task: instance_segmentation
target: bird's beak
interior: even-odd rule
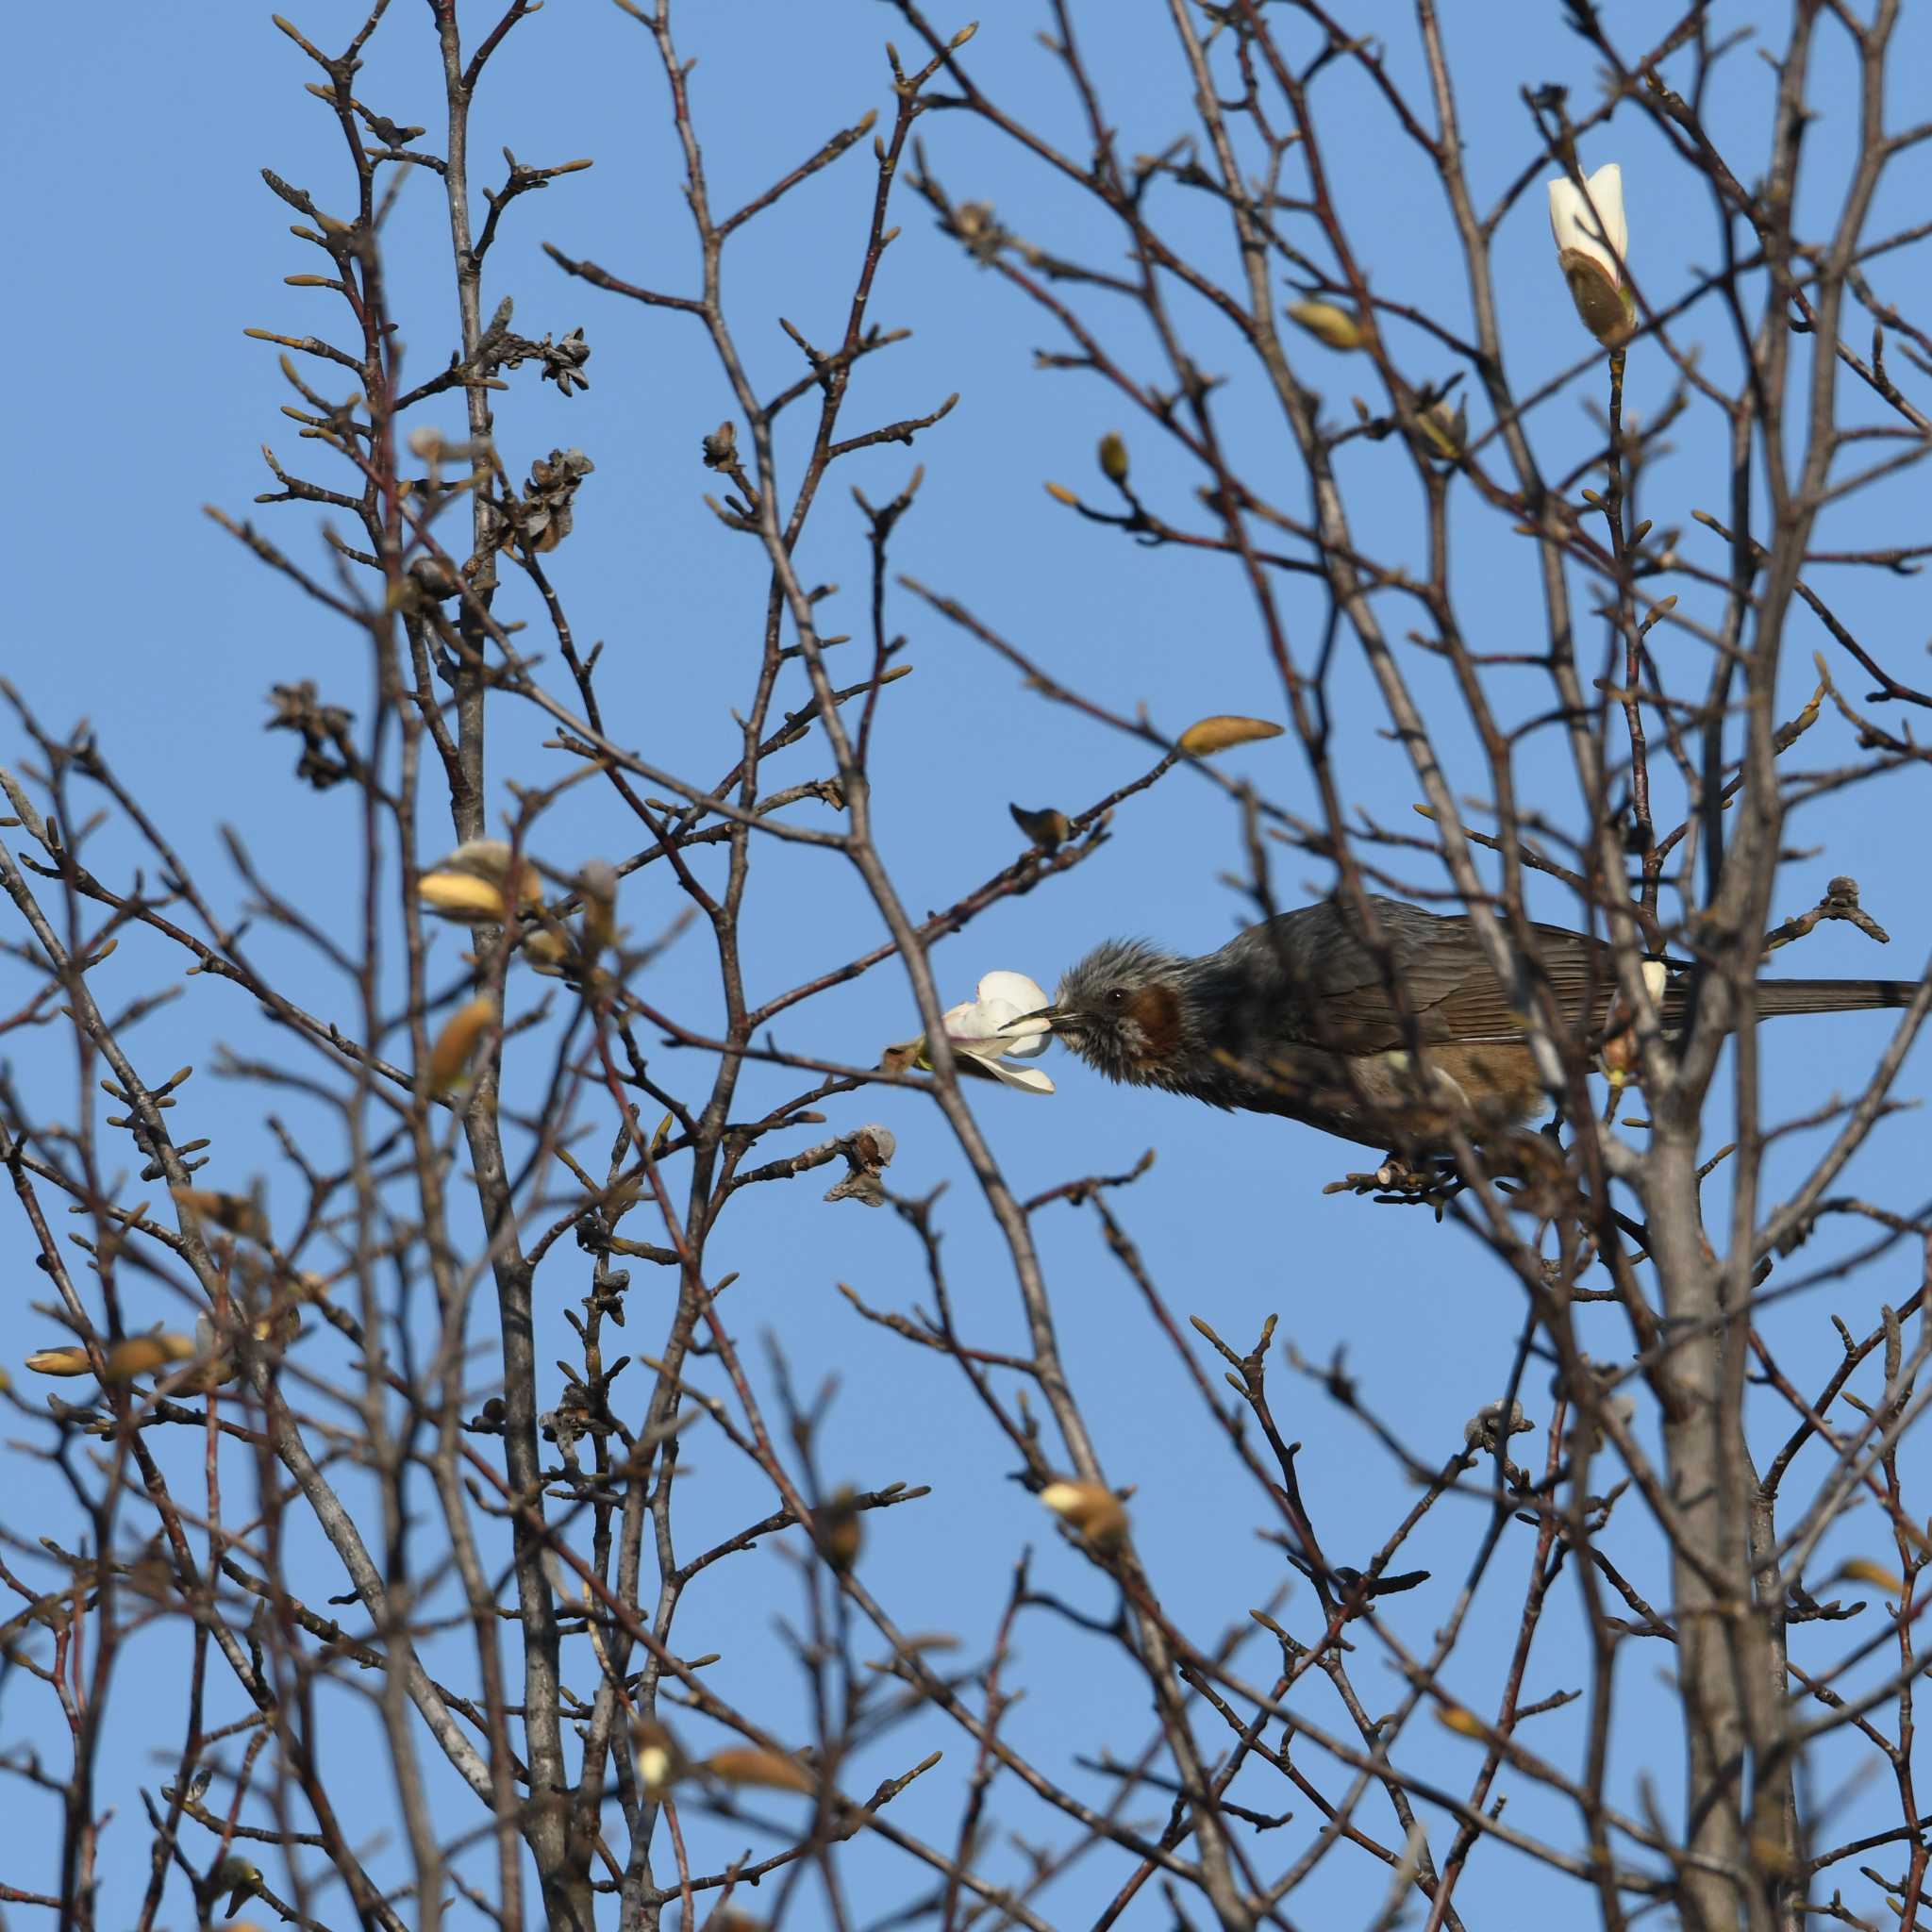
[[[1003,1031],[1011,1032],[1015,1027],[1041,1019],[1047,1023],[1047,1030],[1051,1035],[1077,1024],[1076,1016],[1070,1011],[1054,1006],[1048,1006],[1019,1017],[1007,1024]]]

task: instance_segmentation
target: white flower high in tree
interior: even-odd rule
[[[1021,1091],[1044,1094],[1056,1091],[1052,1079],[1040,1069],[1011,1064],[1016,1059],[1036,1058],[1050,1044],[1050,1024],[1041,1015],[1050,1003],[1041,988],[1024,974],[996,969],[979,980],[974,1000],[955,1006],[941,1017],[960,1074],[987,1076]],[[889,1060],[904,1057],[920,1069],[931,1069],[924,1035],[889,1050]]]
[[[1548,182],[1550,220],[1561,267],[1581,321],[1606,348],[1617,350],[1629,341],[1636,329],[1635,303],[1623,267],[1627,256],[1627,234],[1620,164],[1612,162],[1586,177],[1581,188],[1565,176]]]

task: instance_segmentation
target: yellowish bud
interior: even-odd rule
[[[1308,300],[1289,305],[1286,312],[1291,319],[1331,349],[1344,353],[1361,349],[1368,339],[1357,315],[1351,310],[1327,301]]]
[[[419,896],[427,907],[443,917],[469,922],[500,923],[507,919],[512,897],[518,907],[532,907],[541,902],[541,880],[535,867],[526,859],[519,862],[514,893],[510,887],[511,847],[502,840],[477,839],[460,844],[419,880]]]
[[[1452,411],[1446,399],[1439,400],[1418,413],[1417,423],[1425,453],[1450,461],[1458,460],[1465,447],[1467,436],[1467,406],[1464,402]]]
[[[1861,1582],[1902,1600],[1906,1592],[1904,1582],[1896,1574],[1872,1559],[1860,1557],[1849,1560],[1841,1566],[1839,1574],[1844,1580]]]
[[[1125,1538],[1128,1523],[1126,1510],[1114,1492],[1102,1484],[1085,1481],[1060,1480],[1048,1484],[1040,1492],[1041,1503],[1088,1540],[1098,1550],[1117,1547]]]
[[[494,1000],[480,996],[461,1008],[444,1025],[432,1046],[426,1070],[429,1093],[442,1094],[462,1076],[478,1043],[497,1023],[500,1011]]]
[[[92,1363],[86,1349],[77,1345],[39,1350],[25,1358],[25,1366],[29,1372],[49,1376],[67,1377],[85,1375],[92,1373]]]
[[[192,1358],[197,1352],[193,1341],[184,1334],[159,1332],[126,1338],[111,1346],[107,1353],[104,1381],[112,1384],[124,1383],[140,1374],[160,1371],[174,1363]]]
[[[1205,757],[1245,743],[1280,736],[1283,728],[1276,724],[1239,715],[1221,714],[1205,718],[1189,726],[1176,741],[1179,749],[1190,756]]]
[[[501,923],[508,917],[504,898],[500,889],[487,881],[465,874],[438,872],[424,875],[419,881],[418,893],[423,903],[441,916],[456,920]]]
[[[755,1787],[810,1794],[816,1790],[816,1780],[807,1767],[789,1756],[757,1747],[744,1747],[723,1750],[708,1760],[707,1767],[716,1777],[730,1785]]]

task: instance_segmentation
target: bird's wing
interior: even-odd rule
[[[1324,915],[1320,925],[1280,935],[1294,949],[1297,975],[1319,1023],[1322,1044],[1345,1054],[1365,1055],[1401,1047],[1405,1039],[1403,1008],[1412,1016],[1423,1043],[1510,1041],[1522,1037],[1523,1015],[1502,989],[1466,918],[1434,915],[1398,902],[1376,899],[1375,910],[1391,950],[1391,975],[1347,919],[1336,920],[1329,907],[1304,909]],[[1534,925],[1541,972],[1570,1021],[1602,1016],[1615,984],[1610,950],[1597,940],[1551,925]],[[1289,914],[1280,922],[1300,921],[1304,914]],[[1391,993],[1391,976],[1401,1002]]]

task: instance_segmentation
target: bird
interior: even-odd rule
[[[1435,914],[1402,901],[1367,894],[1387,955],[1372,946],[1353,908],[1336,897],[1266,919],[1207,956],[1191,958],[1135,939],[1107,940],[1062,975],[1052,1005],[1032,1015],[1097,1072],[1118,1084],[1156,1087],[1224,1108],[1281,1115],[1372,1148],[1442,1146],[1459,1131],[1480,1140],[1523,1124],[1547,1105],[1521,1014],[1496,975],[1467,914]],[[1613,1027],[1617,985],[1613,947],[1591,935],[1534,923],[1536,967],[1568,1023],[1597,1042]],[[1773,977],[1757,982],[1757,1016],[1906,1007],[1920,991],[1915,981]],[[1650,969],[1665,1031],[1680,1028],[1691,996],[1691,970],[1680,962],[1661,960]]]

